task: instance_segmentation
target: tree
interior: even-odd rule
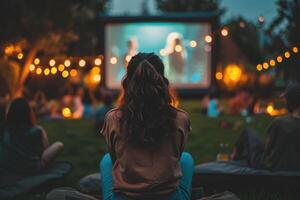
[[[273,37],[276,38],[276,42],[273,48],[275,53],[282,53],[286,50],[296,46],[296,47],[300,48],[300,36],[299,38],[300,32],[300,0],[277,0],[278,9],[278,13],[276,18],[274,19],[269,28],[269,32],[273,32],[276,30]],[[299,53],[296,53],[288,60],[285,63],[280,69],[284,71],[285,77],[287,79],[300,79],[300,68],[298,67],[300,64],[300,57]],[[279,47],[280,44],[280,49]]]
[[[205,11],[223,11],[219,6],[219,0],[156,0],[157,4],[159,10],[166,12],[186,12]]]
[[[227,26],[229,28],[230,32],[230,36],[237,45],[241,51],[245,54],[252,66],[256,66],[257,63],[262,62],[264,58],[260,42],[259,35],[259,27],[255,24],[249,21],[248,21],[241,17],[237,17],[232,19],[228,21]]]
[[[73,42],[73,47],[75,41],[81,41],[84,34],[90,33],[91,29],[89,25],[95,21],[98,12],[103,11],[105,8],[107,1],[103,0],[47,0],[5,0],[0,2],[0,26],[5,28],[1,29],[0,36],[0,46],[4,48],[11,46],[13,43],[13,47],[21,49],[25,56],[23,64],[16,88],[16,94],[20,94],[22,91],[23,85],[29,73],[29,66],[37,55],[44,55],[53,56],[55,55],[69,52],[68,45]],[[86,28],[86,32],[82,31],[82,28]]]

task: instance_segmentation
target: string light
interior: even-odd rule
[[[64,61],[64,65],[67,67],[69,67],[71,65],[71,61],[68,59]]]
[[[263,67],[264,69],[268,69],[269,67],[269,65],[266,61],[264,64],[263,62]]]
[[[36,70],[36,74],[39,75],[42,73],[42,70],[39,66]]]
[[[61,64],[58,66],[58,70],[61,72],[64,71],[65,67],[63,64]]]
[[[283,61],[283,60],[282,56],[277,56],[277,62],[280,63]]]
[[[110,63],[114,65],[115,64],[117,63],[117,58],[115,57],[111,57],[110,59]]]
[[[18,53],[17,56],[17,57],[20,61],[23,57],[23,53]]]
[[[274,67],[276,64],[275,60],[271,59],[273,60],[270,60],[269,64],[270,62],[270,66]]]
[[[69,76],[69,72],[65,70],[65,71],[62,72],[62,76],[63,78],[67,78]]]
[[[263,67],[261,64],[258,64],[256,67],[257,70],[260,71],[264,68]]]
[[[34,71],[35,69],[35,65],[31,64],[30,63],[29,69],[30,71]]]
[[[204,39],[205,39],[205,42],[210,43],[212,42],[212,36],[208,35],[206,35]]]
[[[197,46],[197,42],[195,40],[191,40],[190,43],[190,47],[195,48]]]
[[[289,58],[290,56],[290,54],[287,50],[284,54],[285,58]]]
[[[53,59],[52,58],[49,62],[50,67],[51,66],[54,66],[56,63],[57,62]]]
[[[294,53],[298,53],[298,47],[294,46],[296,47],[293,47],[293,51]]]
[[[86,65],[86,61],[82,59],[79,61],[79,66],[82,67],[84,67]]]
[[[44,71],[44,75],[48,76],[50,73],[50,72],[49,68],[45,68]]]
[[[227,28],[223,28],[221,31],[222,36],[224,36],[224,37],[228,36],[229,32]]]
[[[51,72],[53,75],[57,73],[57,68],[56,67],[52,67],[51,70]]]
[[[39,58],[35,58],[34,60],[34,64],[37,65],[40,63],[40,59]]]
[[[96,58],[94,62],[94,64],[98,66],[101,65],[102,62],[100,58]]]

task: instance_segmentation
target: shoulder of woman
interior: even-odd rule
[[[177,114],[177,118],[180,119],[189,120],[189,115],[186,111],[182,110],[184,109],[174,108],[176,110]]]

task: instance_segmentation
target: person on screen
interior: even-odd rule
[[[62,150],[64,146],[62,142],[56,142],[49,146],[48,136],[44,129],[36,124],[35,114],[27,101],[23,98],[18,98],[13,100],[9,107],[4,126],[4,136],[0,144],[0,167],[14,172],[23,173],[37,173],[48,167],[51,163],[51,162],[58,154]]]
[[[127,42],[127,51],[124,57],[125,68],[126,67],[127,67],[129,62],[132,57],[138,53],[138,43],[136,38],[134,37],[130,38]]]
[[[127,48],[126,53],[123,54],[122,59],[123,57],[123,62],[124,66],[121,67],[118,72],[117,76],[117,80],[121,81],[123,77],[126,72],[126,69],[128,64],[132,57],[138,53],[138,42],[136,38],[137,37],[131,37],[127,42]]]
[[[104,155],[100,163],[100,169],[102,185],[102,191],[103,199],[107,200],[112,199],[166,199],[173,200],[178,199],[185,200],[189,200],[191,195],[191,188],[193,172],[193,159],[189,153],[183,152],[186,140],[190,130],[190,123],[188,115],[185,111],[176,108],[171,105],[172,100],[169,90],[169,81],[164,75],[164,67],[163,63],[159,57],[153,53],[139,53],[130,60],[125,77],[122,83],[123,92],[120,98],[120,104],[118,108],[112,110],[107,113],[101,133],[104,137],[109,149],[109,154]]]
[[[166,47],[168,58],[169,67],[169,71],[168,73],[172,81],[182,83],[184,80],[184,69],[185,65],[186,51],[184,46],[183,41],[182,35],[176,32],[173,32],[168,35],[167,40],[167,47]]]

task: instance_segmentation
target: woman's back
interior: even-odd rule
[[[104,136],[109,147],[109,149],[113,162],[113,173],[114,183],[113,187],[115,192],[121,193],[129,197],[135,198],[154,199],[160,198],[168,195],[175,191],[182,175],[179,164],[180,157],[184,147],[184,143],[187,137],[190,127],[188,116],[186,112],[173,108],[176,112],[175,126],[176,128],[175,133],[161,139],[160,144],[149,146],[138,146],[129,144],[120,131],[120,124],[121,112],[119,109],[115,109],[109,112],[106,116],[105,123],[101,132]]]

